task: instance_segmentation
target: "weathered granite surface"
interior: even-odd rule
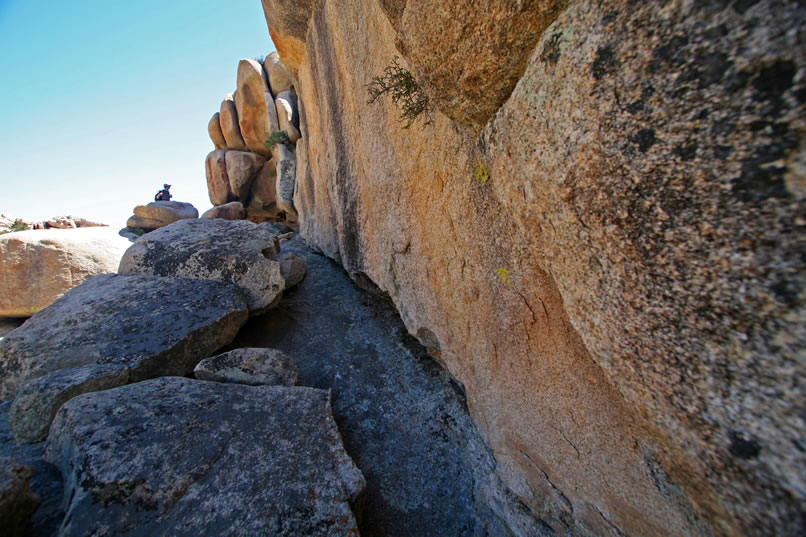
[[[107,274],[93,277],[67,293],[49,307],[30,318],[24,325],[9,333],[0,342],[0,399],[6,400],[12,397],[27,383],[46,374],[89,364],[107,364],[122,365],[129,369],[132,382],[160,375],[188,375],[197,363],[231,341],[248,316],[245,300],[239,290],[231,283],[185,278],[164,278],[153,276],[124,276]]]
[[[297,383],[298,373],[295,360],[283,352],[276,349],[258,348],[239,348],[202,360],[194,369],[194,375],[197,379],[209,381],[238,383],[249,385],[276,385],[293,386]]]
[[[244,294],[251,314],[257,314],[274,305],[281,297],[285,285],[278,257],[280,247],[271,229],[251,222],[204,218],[195,220],[186,220],[158,230],[140,238],[123,254],[118,271],[120,275],[143,274],[159,276],[185,277],[234,283]]]
[[[298,81],[303,139],[297,147],[296,205],[302,235],[358,278],[368,279],[392,297],[407,327],[467,388],[469,406],[498,462],[498,474],[522,502],[564,535],[759,535],[803,533],[806,501],[806,452],[801,446],[804,435],[804,285],[806,168],[804,164],[804,8],[797,3],[774,0],[705,3],[686,0],[640,3],[617,0],[571,2],[540,35],[513,90],[476,135],[444,101],[456,93],[444,90],[431,123],[400,129],[392,102],[366,106],[366,86],[398,54],[431,94],[442,86],[430,78],[457,69],[451,62],[430,74],[419,70],[453,49],[449,39],[442,50],[416,48],[440,37],[407,33],[406,21],[422,20],[427,30],[431,3],[370,0],[303,2],[264,0],[268,23],[283,61]],[[464,9],[451,27],[471,37],[490,23],[484,10]],[[477,77],[478,93],[500,87],[497,77]],[[457,53],[458,67],[472,70],[474,58]],[[475,107],[458,93],[455,108]]]
[[[66,403],[58,413],[47,441],[46,458],[56,464],[65,476],[67,513],[58,535],[63,536],[175,535],[358,536],[349,503],[357,500],[364,486],[364,478],[345,452],[330,410],[330,392],[304,387],[252,386],[200,381],[176,377],[165,377],[105,391],[82,395]]]

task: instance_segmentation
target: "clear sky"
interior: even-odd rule
[[[192,202],[200,213],[209,208],[204,167],[205,155],[214,149],[207,133],[207,123],[225,95],[235,89],[238,60],[263,56],[274,50],[265,21],[260,0],[103,0],[0,0],[0,212],[8,216],[34,220],[69,214],[123,227],[134,206],[149,202],[164,183],[171,183],[174,200]]]

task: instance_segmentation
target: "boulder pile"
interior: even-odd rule
[[[244,59],[239,62],[236,91],[226,96],[208,124],[208,132],[216,149],[206,156],[205,166],[209,197],[214,208],[204,214],[203,218],[247,219],[255,222],[282,221],[295,222],[298,215],[293,202],[296,168],[295,144],[301,138],[298,99],[292,77],[282,64],[277,53],[273,52],[262,63],[252,59]]]
[[[136,527],[138,532],[178,535],[235,534],[292,535],[357,535],[352,507],[365,487],[364,477],[346,453],[331,411],[331,391],[297,386],[298,371],[295,359],[274,349],[238,349],[206,359],[231,342],[250,314],[278,303],[283,290],[300,281],[288,263],[305,266],[296,255],[280,256],[281,225],[194,218],[177,221],[138,239],[124,256],[118,274],[98,275],[82,283],[0,340],[0,411],[17,447],[45,442],[44,455],[64,476],[64,509],[59,535],[88,535],[103,526],[109,534],[122,535]],[[19,457],[10,457],[0,471],[0,514],[12,524],[11,535],[23,535],[39,500],[27,486],[33,472]],[[255,502],[269,508],[254,509]]]
[[[105,227],[107,224],[97,223],[83,218],[72,216],[57,216],[44,221],[31,221],[23,219],[9,217],[4,214],[0,214],[0,233],[12,231],[14,226],[25,226],[29,229],[41,230],[42,229],[70,229],[88,227]]]

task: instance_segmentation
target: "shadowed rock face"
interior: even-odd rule
[[[67,511],[59,536],[156,534],[183,536],[213,535],[330,536],[356,536],[357,531],[349,503],[356,500],[364,487],[364,478],[345,452],[330,410],[330,391],[299,387],[249,386],[167,377],[73,398],[57,413],[44,457],[59,467],[65,477]]]
[[[366,106],[366,86],[398,53],[431,93],[438,87],[432,53],[406,44],[405,21],[427,20],[429,3],[364,0],[322,1],[313,6],[266,0],[269,24],[284,62],[297,79],[304,144],[298,146],[297,198],[301,234],[314,245],[391,296],[407,326],[467,388],[469,406],[495,454],[500,476],[520,500],[564,535],[759,535],[802,532],[806,482],[803,438],[804,269],[803,81],[802,10],[790,2],[763,1],[734,3],[579,1],[570,3],[540,35],[513,90],[475,137],[465,130],[462,118],[441,105],[431,125],[400,129],[397,110],[390,102]],[[465,10],[458,18],[470,33],[486,26],[486,12]],[[472,106],[458,98],[457,109]]]

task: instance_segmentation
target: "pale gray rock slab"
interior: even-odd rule
[[[67,513],[59,533],[61,537],[92,535],[101,536],[169,535],[177,537],[207,535],[317,536],[359,535],[350,505],[357,500],[364,487],[364,477],[346,453],[330,409],[330,391],[311,388],[228,384],[173,377],[165,377],[105,391],[82,395],[65,404],[54,419],[44,457],[62,470],[66,485]]]
[[[92,364],[58,371],[38,378],[27,384],[19,391],[9,410],[9,427],[13,434],[17,443],[24,444],[39,442],[45,439],[54,416],[60,407],[70,399],[80,394],[108,389],[127,384],[129,380],[129,368],[123,365],[111,364]]]
[[[276,171],[277,169],[276,184],[276,200],[278,207],[285,211],[287,215],[297,216],[297,212],[294,203],[294,193],[296,181],[296,159],[285,159],[277,162]]]
[[[185,220],[160,229],[140,238],[124,253],[118,272],[122,274],[146,274],[160,276],[179,276],[235,283],[244,293],[251,314],[257,314],[274,305],[280,298],[285,285],[278,259],[279,245],[274,235],[267,229],[248,221],[232,221],[205,218],[194,220]]]
[[[34,469],[11,458],[3,457],[0,461],[0,520],[2,524],[3,535],[7,537],[20,537],[24,536],[31,517],[40,504],[40,499],[30,488],[29,481],[34,473]]]
[[[276,385],[293,386],[297,383],[298,372],[295,360],[280,350],[263,348],[240,348],[202,360],[193,371],[197,379],[218,382],[237,383],[251,385]]]
[[[303,260],[292,252],[287,252],[280,255],[280,260],[281,270],[285,279],[286,290],[292,288],[299,284],[305,278],[305,264]],[[291,237],[292,239],[294,234],[290,232]]]
[[[34,379],[56,371],[92,364],[114,364],[129,367],[132,382],[163,375],[188,375],[197,363],[231,341],[248,316],[243,294],[232,283],[186,278],[165,278],[153,276],[124,276],[108,274],[94,277],[68,292],[49,307],[34,315],[21,327],[6,335],[0,343],[0,400],[6,400],[15,395],[21,387]]]

